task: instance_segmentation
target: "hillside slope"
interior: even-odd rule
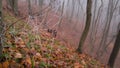
[[[72,48],[67,47],[60,42],[62,41],[59,41],[51,36],[50,34],[43,30],[41,30],[41,34],[39,35],[34,34],[31,30],[32,29],[27,23],[22,20],[21,20],[15,24],[7,30],[6,29],[5,37],[6,35],[5,43],[6,41],[3,51],[3,56],[0,57],[2,61],[0,64],[0,68],[104,68],[104,65],[101,64],[96,60],[89,56],[85,54],[80,54],[76,53],[76,51]],[[17,18],[10,14],[5,13],[4,16],[4,20],[6,24],[6,28],[8,28],[9,25],[18,20]]]

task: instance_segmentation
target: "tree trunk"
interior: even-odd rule
[[[63,3],[61,7],[62,7],[61,10],[60,18],[59,19],[58,24],[60,28],[62,22],[64,9],[64,0]]]
[[[87,14],[86,17],[86,23],[85,28],[82,34],[79,44],[77,51],[80,53],[82,53],[82,48],[87,37],[89,30],[91,21],[92,11],[91,13],[92,7],[92,0],[87,0],[87,4],[86,11],[87,9],[86,14]]]
[[[18,14],[18,0],[7,0],[8,8],[12,10],[17,17]]]
[[[0,0],[0,57],[2,54],[3,44],[2,40],[4,39],[2,39],[3,33],[2,35],[3,31],[3,27],[2,16],[2,0]]]
[[[40,22],[42,22],[42,12],[43,0],[39,0],[39,6],[40,10],[39,8],[39,14]]]
[[[118,54],[120,47],[120,28],[119,31],[117,35],[115,43],[111,54],[108,62],[108,65],[112,68],[114,67],[115,60]]]
[[[13,10],[15,15],[17,16],[18,14],[18,0],[13,0]]]
[[[31,2],[32,1],[28,0],[28,13],[31,17],[32,15],[32,13]]]

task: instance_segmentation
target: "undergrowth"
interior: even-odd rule
[[[0,63],[0,68],[104,68],[104,66],[98,62],[98,61],[87,55],[83,54],[79,54],[75,52],[76,51],[72,49],[67,47],[61,43],[57,40],[53,38],[49,38],[49,37],[46,33],[48,32],[42,31],[40,35],[38,35],[32,34],[31,27],[23,20],[21,20],[19,21],[11,27],[10,28],[10,29],[5,32],[5,45],[3,51],[3,55],[0,57],[2,57],[4,61]],[[4,13],[4,21],[6,25],[6,28],[10,26],[13,23],[18,20],[18,18],[8,13]]]

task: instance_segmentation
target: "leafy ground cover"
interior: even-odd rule
[[[75,50],[74,48],[67,47],[60,42],[62,41],[59,41],[51,36],[50,34],[43,30],[41,30],[41,34],[39,35],[33,34],[32,30],[31,32],[31,27],[25,22],[22,20],[15,24],[6,31],[5,36],[5,42],[6,42],[3,50],[3,54],[0,58],[2,58],[2,62],[0,64],[0,68],[104,68],[104,65],[103,65],[96,60],[89,56],[85,54],[78,54]],[[6,28],[11,24],[19,19],[10,14],[6,14],[8,13],[4,14],[4,20],[6,24]]]

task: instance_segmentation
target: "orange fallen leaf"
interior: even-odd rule
[[[12,60],[11,62],[10,60],[10,63],[9,68],[21,68],[19,63],[16,63],[16,62]]]
[[[2,64],[0,62],[0,68],[2,68]]]
[[[3,61],[2,67],[5,68],[9,68],[9,63],[10,62],[6,61],[4,63]]]
[[[26,55],[25,61],[24,59],[21,64],[24,65],[25,65],[26,68],[31,68],[31,63],[32,65],[31,60],[31,59],[29,55]]]
[[[30,56],[27,56],[25,61],[29,64],[31,65],[32,64],[31,61]]]

